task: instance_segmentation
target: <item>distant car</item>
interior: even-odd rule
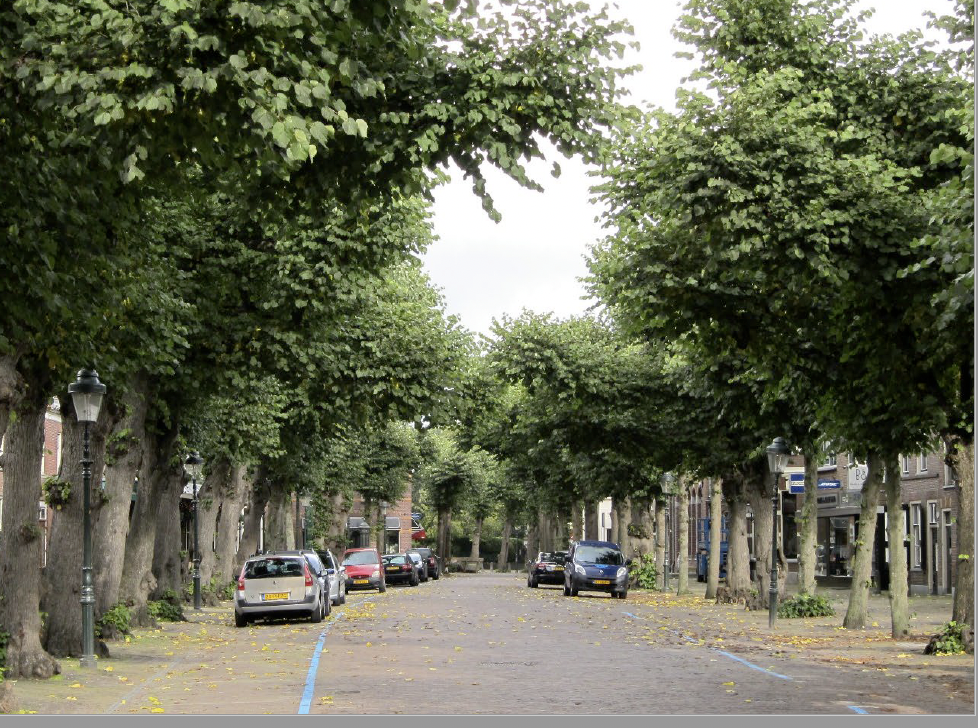
[[[234,601],[235,625],[242,628],[256,618],[283,617],[297,615],[307,616],[312,622],[319,622],[330,613],[330,602],[324,581],[313,570],[307,557],[297,552],[264,554],[251,557],[244,564],[238,578]]]
[[[353,548],[345,550],[342,564],[346,570],[346,590],[365,589],[377,588],[380,593],[386,592],[386,581],[379,554],[376,548]]]
[[[336,558],[330,550],[317,550],[316,552],[325,567],[331,578],[330,585],[330,599],[333,605],[341,605],[346,603],[346,569]]]
[[[404,554],[411,559],[418,573],[419,578],[419,582],[424,582],[428,581],[427,564],[426,560],[421,555],[416,552],[408,551]]]
[[[631,559],[626,560],[618,544],[612,542],[587,540],[573,543],[566,557],[564,572],[564,587],[563,592],[565,596],[577,596],[580,590],[602,591],[610,593],[613,598],[625,599],[627,594],[628,580],[628,567],[631,563]]]
[[[431,548],[423,547],[416,547],[408,549],[408,553],[418,553],[427,563],[427,576],[432,579],[438,580],[440,575],[439,565],[437,557]]]
[[[382,558],[385,578],[390,584],[403,583],[413,586],[418,586],[420,579],[418,573],[418,569],[413,560],[406,554],[395,554],[391,555],[384,555]]]
[[[566,552],[562,551],[555,552],[539,552],[535,561],[530,564],[528,571],[527,586],[531,588],[536,588],[541,584],[561,585],[564,581],[564,568]]]

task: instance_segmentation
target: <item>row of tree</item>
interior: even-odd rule
[[[389,451],[399,436],[389,421],[450,418],[461,392],[457,382],[471,344],[421,274],[417,256],[431,239],[427,201],[450,159],[464,171],[492,214],[480,167],[491,163],[531,188],[523,166],[547,139],[565,154],[591,154],[596,138],[619,117],[616,58],[626,25],[572,3],[529,0],[510,12],[478,12],[474,2],[382,0],[234,3],[189,0],[46,2],[18,0],[0,8],[0,144],[5,162],[1,194],[0,427],[4,484],[0,558],[0,624],[7,633],[6,676],[48,676],[60,669],[56,657],[78,654],[81,644],[78,604],[81,560],[80,435],[65,389],[79,367],[96,367],[109,392],[93,434],[94,473],[105,475],[94,510],[97,617],[121,602],[145,622],[147,600],[180,585],[179,506],[185,454],[195,448],[207,457],[202,503],[205,544],[213,533],[220,548],[203,563],[206,577],[230,578],[241,510],[247,550],[268,503],[271,542],[287,529],[290,494],[327,486],[346,463],[344,448],[374,437]],[[44,413],[52,395],[60,395],[64,430],[59,492],[47,567],[40,573],[41,543],[36,524]],[[380,463],[358,484],[376,502],[396,478]]]

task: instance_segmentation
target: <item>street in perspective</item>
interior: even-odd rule
[[[942,621],[948,598],[914,598],[915,626],[912,636],[900,641],[889,638],[881,622],[855,633],[839,629],[837,618],[795,619],[769,631],[765,614],[704,600],[701,584],[684,596],[636,590],[623,601],[593,591],[565,598],[559,585],[528,588],[525,573],[459,573],[425,584],[354,593],[322,623],[277,618],[236,629],[230,606],[210,607],[158,629],[141,630],[89,673],[68,662],[59,680],[15,682],[21,710],[43,714],[335,714],[425,715],[484,714],[549,715],[690,715],[781,714],[810,715],[966,715],[974,712],[974,660],[969,656],[923,656],[924,635]],[[883,598],[875,598],[870,608],[874,619],[883,620],[888,608]],[[563,690],[534,689],[541,685],[563,685]]]

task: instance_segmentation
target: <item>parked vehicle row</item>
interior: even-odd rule
[[[569,551],[539,552],[536,560],[529,565],[527,587],[536,588],[542,583],[551,584],[563,584],[563,596],[577,596],[580,591],[597,591],[609,593],[612,598],[626,599],[629,575],[627,571],[633,560],[625,558],[618,544],[605,541],[585,540],[571,543]]]
[[[242,628],[255,619],[300,616],[318,623],[331,613],[332,606],[345,604],[348,590],[376,589],[381,593],[385,592],[388,581],[392,583],[404,582],[416,587],[421,581],[439,578],[437,559],[430,549],[412,549],[404,553],[381,557],[376,548],[352,548],[345,551],[341,562],[328,550],[283,550],[254,555],[245,562],[238,578],[234,601],[235,625]]]

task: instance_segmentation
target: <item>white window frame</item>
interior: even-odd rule
[[[917,469],[918,473],[924,473],[928,472],[927,455],[926,453],[920,453],[918,456]]]
[[[905,455],[901,455],[901,459],[902,471],[903,474],[910,474],[910,460],[909,456]]]
[[[928,525],[939,525],[939,512],[938,503],[935,501],[928,501]]]
[[[57,432],[56,451],[56,473],[60,473],[61,464],[62,460],[62,432]]]
[[[920,570],[922,558],[921,525],[922,510],[920,502],[910,503],[910,524],[911,546],[911,567]]]

